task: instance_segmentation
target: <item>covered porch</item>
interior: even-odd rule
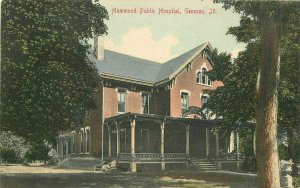
[[[137,168],[137,164],[160,164],[162,170],[166,170],[166,163],[182,163],[188,164],[191,159],[195,159],[217,160],[221,159],[223,153],[230,153],[234,146],[227,138],[220,138],[219,133],[213,133],[211,130],[220,124],[220,120],[206,120],[186,118],[178,118],[159,115],[147,114],[126,113],[105,119],[105,125],[106,129],[105,134],[104,150],[107,157],[115,158],[118,163],[125,163],[130,164],[130,172],[136,172]]]

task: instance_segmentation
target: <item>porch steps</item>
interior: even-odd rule
[[[196,159],[198,160],[192,160],[191,162],[196,166],[202,171],[205,172],[214,171],[218,171],[218,169],[216,165],[210,162],[211,161]]]
[[[88,157],[68,157],[62,161],[58,164],[59,167],[66,168],[76,169],[85,170],[93,171],[94,170],[94,166],[98,164],[101,164],[101,160],[96,158]]]

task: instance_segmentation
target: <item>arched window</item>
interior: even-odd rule
[[[202,68],[201,78],[201,82],[202,84],[206,84],[207,80],[207,74],[206,76],[207,69],[206,68]]]
[[[212,83],[207,74],[207,70],[206,68],[202,68],[201,71],[197,72],[196,78],[196,82],[199,84],[212,85]]]

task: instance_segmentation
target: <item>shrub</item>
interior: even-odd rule
[[[0,148],[0,156],[2,160],[8,163],[15,163],[19,160],[18,159],[16,152],[12,149],[4,148]]]

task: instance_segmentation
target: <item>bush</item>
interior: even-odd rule
[[[18,159],[16,152],[12,149],[4,148],[0,148],[0,156],[3,161],[7,163],[17,163]]]
[[[294,181],[294,183],[295,187],[300,187],[300,176],[296,177],[293,177]]]
[[[257,170],[256,160],[255,156],[249,155],[247,156],[246,156],[243,162],[243,170],[249,172],[256,172]]]
[[[35,161],[37,160],[46,162],[49,158],[48,156],[49,148],[47,147],[43,144],[36,144],[34,145],[27,151],[25,155],[25,159],[29,162]]]

